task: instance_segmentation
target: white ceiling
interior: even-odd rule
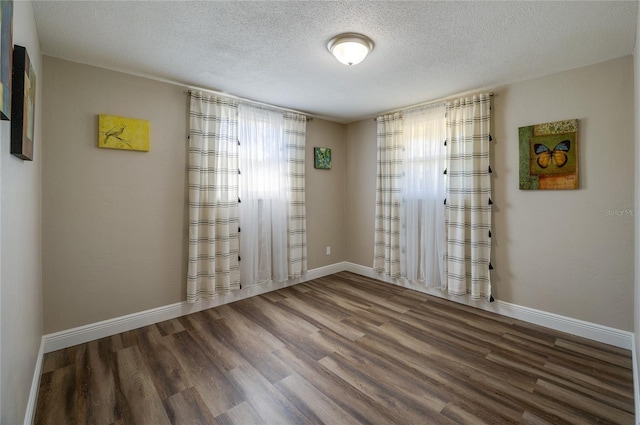
[[[278,2],[202,1],[34,1],[33,7],[43,53],[54,57],[215,90],[313,114],[344,123],[372,116],[381,112],[459,93],[549,74],[633,54],[638,8],[638,2],[565,1],[561,2],[446,2],[290,1]],[[338,62],[326,49],[327,41],[340,32],[359,32],[369,36],[376,44],[371,54],[359,65],[348,67]]]

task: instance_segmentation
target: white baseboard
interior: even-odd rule
[[[632,349],[633,333],[556,314],[497,300],[491,303],[481,300],[472,300],[467,297],[451,296],[437,288],[430,288],[401,279],[392,279],[376,273],[369,267],[347,262],[341,262],[311,270],[302,278],[268,285],[242,289],[231,294],[222,296],[212,300],[200,301],[190,305],[185,301],[119,317],[43,336],[45,353],[61,349],[182,316],[286,287],[343,271],[351,272],[439,297],[538,325],[627,349]]]
[[[32,425],[35,418],[35,413],[38,393],[43,363],[45,341],[43,336],[42,338],[36,360],[35,368],[28,400],[23,425]]]
[[[635,337],[633,337],[631,352],[632,350],[633,381],[634,387],[634,391],[635,417],[635,421],[636,425],[640,425],[640,383],[638,367],[637,368],[638,363],[637,350],[636,352],[637,346]]]
[[[329,275],[345,270],[345,262],[309,270],[304,277],[283,282],[241,289],[230,294],[221,296],[211,300],[202,300],[190,305],[185,301],[123,316],[54,333],[43,336],[44,344],[44,353],[50,352],[135,329],[221,305],[226,304],[282,288]]]
[[[574,335],[586,338],[618,347],[631,350],[633,346],[634,334],[630,332],[543,311],[506,302],[497,300],[491,303],[481,300],[476,301],[463,296],[452,296],[437,288],[429,288],[422,285],[409,282],[403,279],[392,279],[374,272],[372,268],[351,263],[346,263],[345,270],[368,277],[408,288],[463,304],[489,311],[509,317]]]
[[[493,311],[499,314],[556,330],[600,342],[625,349],[631,350],[634,338],[634,333],[585,321],[555,314],[501,301],[496,301],[496,307]]]

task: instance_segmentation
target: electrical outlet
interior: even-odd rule
[[[326,248],[326,254],[327,256],[331,254],[331,248],[332,247],[328,246]]]

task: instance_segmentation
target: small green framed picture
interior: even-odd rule
[[[331,169],[331,148],[315,147],[314,150],[314,157],[315,159],[314,164],[314,168],[319,169]]]

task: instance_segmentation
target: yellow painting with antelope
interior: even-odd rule
[[[99,114],[99,128],[98,147],[103,148],[144,151],[149,152],[149,138],[150,128],[149,121],[144,120],[103,114]]]

